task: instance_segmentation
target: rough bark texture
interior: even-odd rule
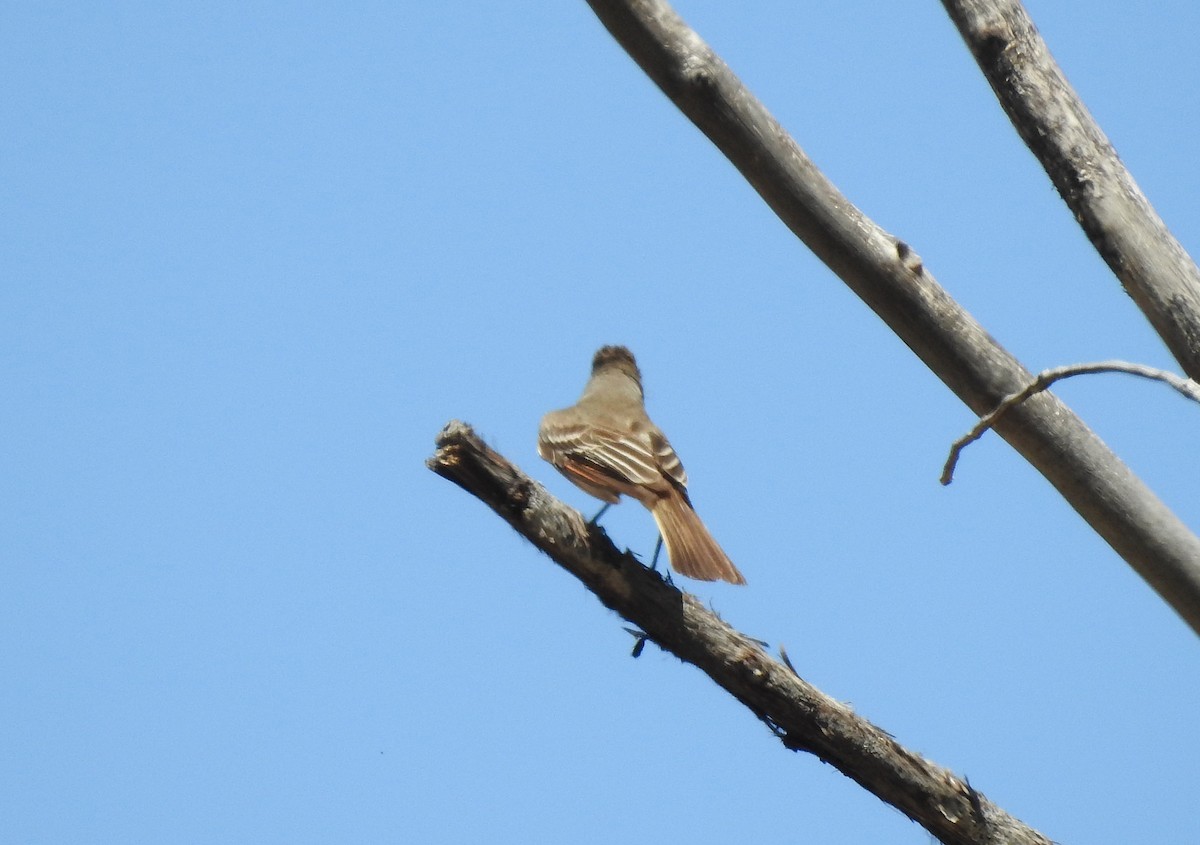
[[[947,294],[910,246],[888,234],[854,207],[818,170],[789,135],[711,49],[663,0],[589,0],[589,5],[620,44],[686,116],[728,157],[784,223],[894,330],[897,334],[978,416],[989,412],[1006,396],[1027,386],[1033,376]],[[1044,475],[1075,510],[1200,634],[1200,541],[1059,399],[1045,392],[1014,408],[996,427],[997,432]]]
[[[430,468],[482,500],[523,536],[581,581],[607,606],[635,625],[661,648],[698,667],[766,724],[788,749],[811,752],[923,826],[942,842],[963,845],[1050,845],[1050,840],[1000,809],[964,780],[903,747],[894,738],[803,680],[790,666],[768,656],[761,643],[736,631],[687,593],[683,593],[625,553],[619,552],[600,528],[585,523],[581,515],[550,496],[543,487],[481,441],[468,426],[454,420],[439,435],[435,454],[427,463]]]
[[[1191,378],[1200,380],[1200,270],[1158,216],[1054,60],[1024,8],[1017,0],[942,0],[1016,130],[1043,167],[1094,246]]]

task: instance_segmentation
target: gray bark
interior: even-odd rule
[[[1090,240],[1190,378],[1200,381],[1200,270],[1158,216],[1054,60],[1024,8],[1017,0],[942,0],[944,5],[1020,136],[1038,160]]]

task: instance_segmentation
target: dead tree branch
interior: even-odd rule
[[[803,680],[791,667],[766,655],[760,642],[741,634],[706,608],[695,597],[682,592],[614,546],[602,529],[585,523],[581,515],[549,495],[543,487],[481,441],[468,426],[454,420],[438,435],[436,453],[426,462],[430,469],[482,500],[530,542],[582,582],[601,602],[638,628],[645,637],[683,661],[698,667],[766,724],[788,749],[814,754],[923,826],[942,842],[963,845],[1050,845],[1050,840],[1005,812],[957,776],[900,745],[894,738]]]
[[[1017,131],[1038,160],[1094,246],[1189,376],[1200,381],[1200,270],[1155,211],[1058,66],[1019,0],[943,0],[943,4]]]

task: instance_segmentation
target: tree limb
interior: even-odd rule
[[[1200,403],[1200,384],[1191,379],[1181,377],[1173,373],[1144,365],[1121,361],[1106,361],[1094,363],[1068,365],[1043,371],[1026,387],[1004,398],[997,407],[980,419],[971,431],[953,443],[940,479],[943,485],[950,485],[961,452],[966,446],[980,438],[1007,411],[1058,381],[1073,376],[1111,372],[1125,373],[1164,382],[1186,397]]]
[[[942,0],[945,7],[1017,131],[1042,166],[1094,246],[1188,374],[1200,382],[1200,270],[1154,210],[1058,66],[1019,0]]]
[[[788,749],[813,753],[927,829],[942,842],[963,845],[1050,845],[1050,840],[1005,812],[949,771],[904,748],[894,738],[803,680],[791,666],[768,657],[760,643],[735,630],[687,593],[683,593],[613,545],[601,528],[585,523],[581,515],[552,497],[543,487],[481,441],[467,425],[452,420],[438,436],[436,453],[426,462],[429,468],[483,501],[529,541],[587,586],[604,604],[635,625],[650,640],[682,660],[698,667],[766,724]]]
[[[667,96],[724,153],[787,226],[895,331],[900,338],[978,415],[993,409],[1003,398],[1027,385],[1033,376],[938,284],[913,249],[872,222],[829,182],[782,127],[703,40],[685,24],[664,0],[587,0],[603,24]],[[1200,634],[1200,541],[1111,451],[1071,410],[1050,393],[1041,393],[1013,409],[996,425],[996,431],[1049,480],[1069,504]]]

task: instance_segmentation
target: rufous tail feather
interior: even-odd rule
[[[745,579],[709,532],[690,504],[681,493],[674,491],[669,495],[657,501],[651,509],[666,547],[671,565],[677,572],[694,579],[709,581],[722,580],[736,585],[746,584]]]

